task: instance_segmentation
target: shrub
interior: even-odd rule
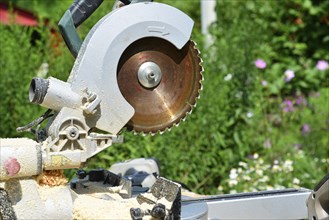
[[[191,1],[189,5],[184,1],[167,1],[163,0],[189,13],[197,23],[193,38],[199,43],[204,62],[204,87],[197,107],[187,121],[161,136],[138,136],[125,132],[125,143],[113,146],[89,160],[89,168],[108,167],[115,162],[138,157],[156,157],[160,162],[162,175],[170,179],[182,181],[197,192],[213,194],[230,191],[263,190],[267,186],[290,187],[299,181],[296,185],[311,188],[329,169],[327,162],[329,141],[327,136],[329,128],[328,118],[329,114],[328,69],[319,70],[316,66],[319,60],[328,61],[328,37],[324,34],[328,23],[328,1],[218,1],[217,6],[217,23],[213,24],[211,31],[214,39],[213,45],[209,48],[203,48],[202,42],[203,38],[197,29],[200,21],[199,1]],[[31,78],[43,72],[39,70],[43,63],[48,64],[49,72],[43,73],[45,77],[51,76],[66,80],[71,70],[74,61],[62,41],[56,43],[56,49],[49,39],[54,40],[52,32],[58,33],[56,24],[70,3],[64,1],[35,1],[31,4],[21,0],[16,0],[17,5],[28,6],[43,17],[50,17],[49,26],[33,28],[0,25],[0,74],[1,120],[0,137],[15,137],[23,135],[15,132],[15,128],[31,121],[45,110],[28,103],[27,92]],[[248,173],[251,183],[243,181],[251,167],[262,166],[283,166],[285,161],[291,161],[294,170],[287,173],[276,173],[271,177],[267,171],[262,172],[269,177],[259,176],[256,172]],[[111,9],[110,1],[106,1],[78,30],[83,39],[94,23]],[[237,184],[230,186],[229,174],[236,175]],[[31,37],[36,31],[41,37],[31,43]],[[255,66],[256,59],[261,59],[266,63],[266,67],[262,64]],[[48,12],[47,4],[52,4],[52,10]],[[285,82],[285,77],[289,77],[289,81]],[[258,160],[252,157],[257,154]]]

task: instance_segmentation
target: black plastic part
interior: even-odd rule
[[[0,219],[3,220],[16,220],[17,218],[8,195],[7,191],[1,188],[0,189]]]
[[[77,185],[78,181],[76,180],[72,180],[70,183],[70,188],[73,189],[77,189]]]
[[[75,0],[72,4],[69,9],[71,13],[72,17],[75,27],[77,27],[87,19],[98,7],[102,4],[103,0]]]
[[[171,214],[174,220],[175,219],[181,219],[181,208],[182,204],[181,199],[181,190],[180,188],[175,199],[172,206],[171,210]]]
[[[327,173],[327,175],[320,180],[320,181],[314,189],[315,192],[319,190],[322,185],[329,179],[329,173]]]
[[[104,178],[103,184],[109,184],[113,186],[119,186],[121,181],[121,176],[120,176],[109,171],[105,170],[104,176],[105,174],[105,180]]]
[[[72,17],[70,10],[67,10],[62,17],[58,24],[58,26],[64,41],[66,44],[68,48],[74,57],[78,57],[77,56],[82,44],[82,41],[79,36],[76,30]]]
[[[142,193],[146,193],[150,188],[148,187],[134,186],[132,186],[132,195],[135,196],[136,196]]]
[[[142,182],[150,175],[154,175],[152,174],[150,174],[144,171],[137,171],[136,169],[132,168],[131,168],[127,170],[123,176],[132,182],[132,186],[142,186]]]
[[[103,184],[108,184],[112,186],[118,186],[120,185],[121,179],[122,177],[107,170],[101,169],[97,169],[99,170],[93,170],[88,173],[88,180],[92,182],[103,182]]]
[[[47,133],[46,129],[43,129],[39,130],[38,127],[41,125],[39,124],[37,128],[38,129],[34,131],[33,130],[32,128],[31,130],[35,135],[35,140],[39,143],[40,143],[46,140],[48,136]]]
[[[132,2],[130,0],[120,0],[124,5],[128,5]]]
[[[24,126],[18,127],[16,130],[19,132],[27,131],[31,131],[31,128],[42,123],[42,122],[53,115],[49,114],[53,111],[50,109],[49,109],[37,119]]]

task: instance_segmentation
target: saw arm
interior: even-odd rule
[[[79,167],[91,157],[117,142],[122,142],[122,137],[118,134],[124,128],[145,134],[153,134],[167,130],[185,118],[195,105],[201,89],[202,74],[201,59],[194,42],[190,41],[191,34],[194,22],[191,18],[177,9],[167,5],[148,1],[116,1],[113,10],[99,21],[90,31],[82,43],[76,32],[75,28],[80,24],[101,4],[101,0],[92,3],[86,1],[75,1],[74,5],[65,13],[59,24],[64,39],[73,54],[78,53],[75,62],[67,82],[51,77],[47,79],[37,78],[32,79],[29,91],[29,98],[31,102],[38,104],[49,109],[46,116],[30,125],[35,125],[49,117],[49,122],[44,130],[38,132],[37,156],[41,170],[63,169]],[[53,114],[49,113],[51,109]]]

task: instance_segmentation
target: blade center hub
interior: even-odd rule
[[[145,62],[139,67],[138,72],[138,79],[140,84],[146,88],[153,88],[157,86],[160,82],[162,77],[162,73],[160,68],[156,63],[152,62]]]

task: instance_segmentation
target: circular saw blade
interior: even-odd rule
[[[126,126],[128,130],[131,130],[137,133],[150,134],[160,133],[176,125],[190,113],[195,105],[202,87],[201,83],[203,79],[202,73],[203,69],[201,65],[202,61],[199,54],[200,54],[193,41],[188,41],[184,47],[180,50],[167,41],[159,38],[144,38],[135,42],[128,47],[122,55],[118,66],[117,77],[120,90],[125,99],[134,107],[135,113]],[[154,63],[160,68],[161,74],[161,80],[152,88],[145,87],[138,78],[138,72],[144,63]]]

